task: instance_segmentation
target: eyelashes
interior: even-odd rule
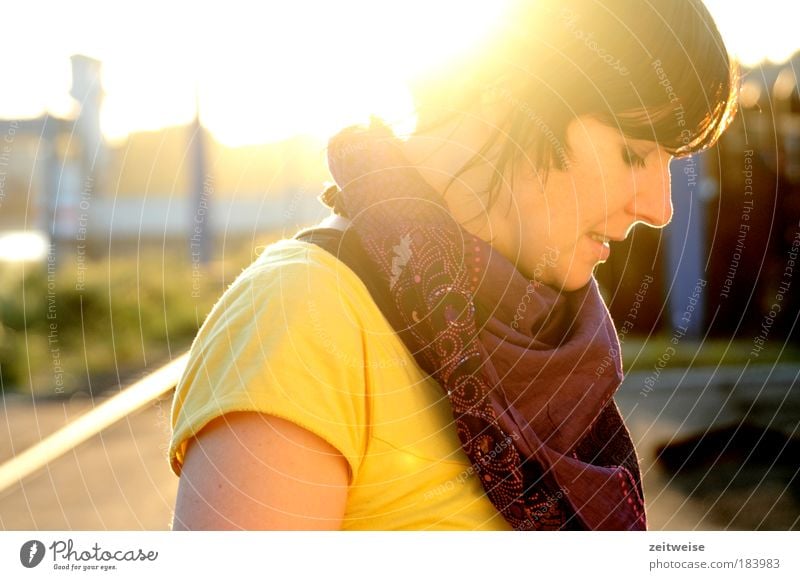
[[[645,158],[638,155],[634,153],[626,147],[622,147],[622,156],[624,161],[628,166],[633,167],[638,167],[643,168],[646,166],[646,162]]]

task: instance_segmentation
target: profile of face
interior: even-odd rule
[[[498,32],[473,52],[439,67],[415,84],[419,118],[417,129],[403,144],[409,161],[443,198],[454,221],[474,235],[488,241],[528,278],[571,292],[589,283],[595,267],[609,257],[609,241],[624,239],[638,222],[660,229],[672,216],[669,167],[670,151],[695,152],[714,146],[736,113],[740,74],[702,0],[682,0],[585,2],[581,0],[543,0],[539,2],[514,2]],[[606,116],[619,119],[630,132],[637,123],[648,141],[627,136]],[[551,157],[566,162],[564,170],[535,167]],[[531,159],[520,159],[520,147],[530,147]],[[571,112],[581,113],[564,126]]]
[[[509,212],[505,204],[498,204],[489,211],[493,246],[513,261],[526,277],[565,291],[576,290],[589,282],[595,267],[609,257],[610,249],[608,241],[620,241],[626,238],[635,224],[642,223],[657,228],[667,225],[672,217],[669,166],[671,155],[655,141],[631,140],[620,131],[593,118],[583,116],[571,121],[566,132],[569,145],[568,163],[563,171],[552,169],[545,178],[529,165],[516,172],[511,195],[512,206]]]

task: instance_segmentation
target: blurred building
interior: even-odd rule
[[[102,102],[102,90],[100,84],[100,63],[94,59],[77,55],[72,57],[73,84],[71,94],[79,104],[79,112],[74,119],[62,119],[46,114],[35,119],[15,120],[0,120],[0,133],[3,137],[0,161],[3,189],[0,216],[0,231],[17,231],[40,232],[55,242],[76,236],[78,226],[80,198],[83,190],[92,189],[98,175],[104,172],[108,153],[100,131],[99,113]]]
[[[110,254],[111,243],[120,248],[151,244],[185,244],[188,248],[200,217],[204,233],[216,234],[217,246],[233,238],[249,240],[262,233],[308,224],[322,216],[324,208],[315,200],[327,178],[324,145],[303,135],[277,143],[228,149],[219,144],[199,123],[131,134],[123,143],[107,144],[101,130],[100,115],[103,102],[102,64],[94,59],[76,54],[72,59],[72,84],[70,92],[77,105],[74,118],[58,118],[47,114],[35,119],[0,120],[0,239],[14,233],[15,244],[23,239],[18,232],[26,232],[39,241],[41,260],[46,252],[55,252],[59,258],[69,260],[74,256]],[[30,254],[17,248],[20,257]]]

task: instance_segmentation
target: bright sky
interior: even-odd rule
[[[501,2],[442,0],[407,0],[389,3],[372,0],[297,0],[263,3],[228,0],[223,3],[173,2],[150,0],[124,3],[99,0],[33,1],[6,3],[3,9],[5,55],[0,96],[0,118],[31,117],[47,111],[57,115],[71,114],[77,105],[69,95],[71,54],[82,53],[102,61],[105,96],[101,128],[110,140],[121,140],[130,132],[186,123],[193,116],[196,85],[199,89],[203,123],[225,144],[236,145],[277,140],[302,131],[325,135],[373,111],[391,118],[409,111],[410,100],[403,83],[411,74],[478,37],[491,21],[486,12]],[[706,0],[731,50],[747,64],[766,58],[781,62],[800,47],[796,26],[800,19],[800,3],[796,0]],[[344,98],[337,93],[337,86],[357,87]]]

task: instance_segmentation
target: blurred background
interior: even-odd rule
[[[0,431],[0,529],[168,529],[178,481],[166,463],[171,392],[168,378],[141,391],[117,414],[91,415],[84,436],[57,431],[92,411],[106,412],[117,395],[184,353],[214,302],[264,245],[321,219],[329,212],[315,199],[330,178],[325,161],[327,136],[374,113],[410,131],[413,126],[408,80],[480,38],[489,29],[501,3],[408,0],[401,4],[357,1],[276,3],[258,10],[246,3],[226,2],[223,9],[148,0],[135,3],[19,3],[3,6],[5,55],[0,72],[0,380],[3,408]],[[596,273],[620,334],[627,377],[616,398],[640,452],[651,529],[787,530],[800,528],[800,386],[800,261],[800,92],[798,85],[800,7],[790,0],[736,1],[706,0],[728,45],[745,67],[739,115],[716,148],[671,165],[675,217],[667,230],[637,229]],[[25,451],[54,433],[64,448],[55,453],[52,444]]]

